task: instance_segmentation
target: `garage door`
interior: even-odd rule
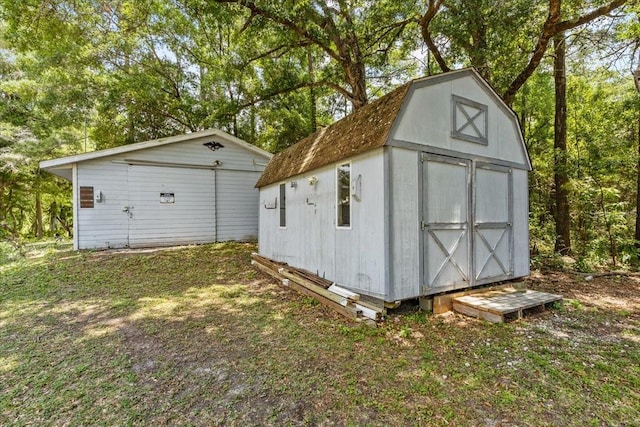
[[[215,171],[206,169],[198,169],[129,165],[128,172],[129,203],[124,213],[129,216],[129,247],[163,246],[165,245],[212,242],[216,240],[215,179]]]

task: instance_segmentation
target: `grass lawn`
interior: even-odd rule
[[[339,425],[563,426],[640,425],[640,282],[638,278],[596,278],[591,281],[557,273],[532,275],[530,288],[560,292],[567,298],[562,308],[509,324],[497,325],[456,315],[429,316],[409,308],[388,316],[383,325],[376,329],[351,323],[310,299],[281,288],[250,265],[251,244],[219,244],[151,251],[103,252],[44,251],[0,267],[0,425]]]

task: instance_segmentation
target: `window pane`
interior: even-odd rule
[[[280,215],[280,219],[279,221],[280,227],[286,227],[286,203],[285,184],[280,184],[280,209],[279,211]]]
[[[345,164],[338,167],[337,172],[337,226],[350,226],[350,164]]]

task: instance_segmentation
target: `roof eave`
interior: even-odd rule
[[[113,148],[74,155],[49,160],[41,161],[39,165],[41,169],[47,170],[84,161],[152,148],[159,147],[165,145],[202,138],[216,136],[222,139],[239,145],[267,159],[272,158],[271,154],[238,138],[218,129],[210,129],[202,131],[195,132],[169,137],[121,146]]]

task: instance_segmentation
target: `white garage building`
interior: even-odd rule
[[[258,191],[254,186],[271,155],[248,143],[219,130],[212,129],[203,131],[45,161],[40,164],[40,168],[72,181],[73,187],[74,249],[164,246],[234,240],[256,240],[258,233]]]

